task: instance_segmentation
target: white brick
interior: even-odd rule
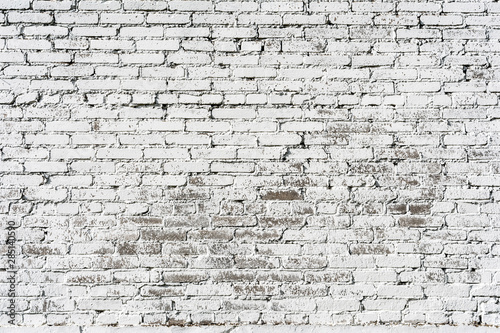
[[[148,1],[150,0],[145,1],[139,0],[141,1],[135,0],[128,0],[123,2],[123,8],[126,10],[133,10],[154,11],[159,11],[167,9],[168,4],[162,1],[154,1],[156,0]]]
[[[30,5],[30,1],[28,0],[21,0],[13,2],[12,1],[2,0],[0,3],[0,9],[29,9]]]
[[[112,36],[116,36],[117,32],[117,28],[95,27],[74,27],[71,32],[74,36],[83,37],[99,37]]]
[[[170,14],[154,13],[150,13],[152,14],[148,14],[146,21],[153,24],[157,23],[172,24],[183,24],[188,23],[190,22],[190,18],[189,14]]]
[[[97,24],[98,20],[98,14],[96,13],[56,13],[55,16],[55,23],[70,24]]]
[[[280,12],[285,11],[283,12],[292,11],[290,12],[298,11],[302,11],[303,9],[303,4],[300,2],[265,2],[261,4],[261,10],[264,11],[275,11]]]
[[[169,9],[175,11],[209,11],[213,9],[213,4],[209,1],[192,1],[189,0],[185,1],[173,1],[169,2]]]
[[[142,41],[137,41],[136,45],[138,50],[178,50],[179,48],[179,42],[176,40],[140,40]]]

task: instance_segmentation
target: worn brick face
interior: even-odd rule
[[[3,228],[11,220],[20,226],[17,230],[18,321],[20,325],[93,325],[346,324],[396,324],[500,325],[498,298],[500,294],[500,153],[499,124],[500,5],[488,1],[432,2],[262,1],[90,1],[0,0],[0,222]],[[8,283],[2,272],[0,286],[5,292]],[[0,316],[0,326],[7,326],[8,316]],[[1,293],[0,304],[7,304],[6,293]]]

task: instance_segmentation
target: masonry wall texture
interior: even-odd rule
[[[500,2],[474,2],[228,1],[74,1],[0,0],[0,118],[0,204],[2,253],[6,254],[7,221],[17,222],[17,322],[21,325],[111,325],[324,324],[361,325],[374,323],[500,325],[500,136]],[[0,304],[4,310],[9,305],[7,271],[0,271]],[[8,325],[9,316],[1,314],[0,325]]]

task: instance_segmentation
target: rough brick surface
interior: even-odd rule
[[[325,324],[361,325],[374,323],[500,325],[500,140],[498,134],[500,127],[500,4],[488,1],[473,2],[228,1],[59,0],[0,0],[0,133],[0,236],[5,240],[7,221],[17,222],[17,318],[19,325],[88,325]],[[8,304],[6,271],[0,272],[0,305]],[[7,325],[9,317],[1,314],[0,325]]]

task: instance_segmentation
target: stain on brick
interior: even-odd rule
[[[301,193],[295,190],[272,190],[268,191],[264,191],[261,195],[262,200],[301,200],[303,199]]]

